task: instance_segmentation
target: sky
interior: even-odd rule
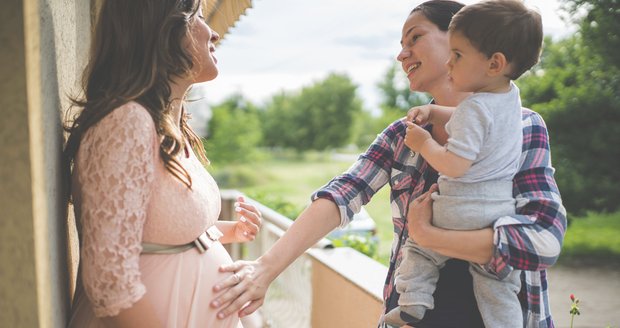
[[[217,104],[233,93],[239,92],[256,104],[263,104],[280,90],[295,91],[323,79],[331,72],[346,73],[358,87],[357,91],[364,103],[364,108],[376,113],[380,102],[380,94],[376,86],[390,66],[396,61],[395,57],[400,50],[401,29],[409,11],[423,1],[387,0],[254,0],[252,5],[219,44],[215,53],[218,60],[219,75],[215,80],[200,85],[198,92],[203,94],[208,104]],[[538,9],[542,16],[544,33],[557,39],[566,36],[574,31],[575,27],[568,27],[560,17],[561,13],[559,0],[530,0],[525,3]],[[464,0],[465,4],[477,2]]]

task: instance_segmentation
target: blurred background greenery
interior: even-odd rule
[[[563,7],[567,18],[579,24],[578,33],[558,41],[546,37],[540,63],[515,82],[520,87],[523,105],[540,113],[548,125],[555,176],[568,212],[569,223],[561,261],[586,258],[620,263],[620,155],[620,5],[617,0],[565,0]],[[312,192],[346,169],[354,162],[356,154],[363,152],[379,132],[396,119],[403,116],[409,108],[429,101],[428,95],[410,92],[402,82],[405,78],[397,63],[387,68],[377,85],[383,96],[380,115],[371,114],[356,94],[356,86],[347,75],[336,73],[294,92],[279,92],[265,105],[252,104],[240,93],[233,94],[221,103],[212,106],[212,116],[209,120],[205,145],[212,164],[209,169],[222,188],[238,189],[293,219],[308,203]],[[388,190],[384,187],[365,208],[376,222],[379,247],[358,247],[383,263],[387,263],[392,239],[392,228]],[[343,240],[339,244],[358,245],[360,240]]]

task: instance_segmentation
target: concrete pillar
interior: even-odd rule
[[[90,31],[90,2],[67,0],[4,0],[0,12],[0,137],[3,142],[0,166],[0,316],[4,327],[65,327],[69,306],[69,278],[67,266],[67,233],[60,175],[60,160],[62,145],[61,119],[69,103],[67,95],[74,94],[87,54]]]

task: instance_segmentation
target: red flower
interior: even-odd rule
[[[570,296],[571,301],[575,302],[573,301],[575,301],[575,297],[574,294],[571,293]]]

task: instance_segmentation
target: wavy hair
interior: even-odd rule
[[[72,169],[82,136],[90,128],[119,106],[131,101],[135,101],[147,109],[154,122],[158,134],[162,139],[159,150],[167,170],[191,189],[191,177],[175,157],[184,149],[185,140],[189,141],[203,163],[208,164],[204,148],[200,139],[187,123],[188,115],[183,113],[179,130],[171,115],[171,91],[170,84],[173,78],[188,76],[194,64],[192,57],[185,45],[186,40],[194,41],[190,32],[191,21],[197,13],[202,0],[107,0],[101,5],[93,35],[88,65],[85,70],[82,80],[83,95],[71,99],[73,106],[81,109],[71,121],[67,121],[64,128],[69,134],[63,153],[63,175],[67,182],[66,199],[71,201],[71,179]]]

